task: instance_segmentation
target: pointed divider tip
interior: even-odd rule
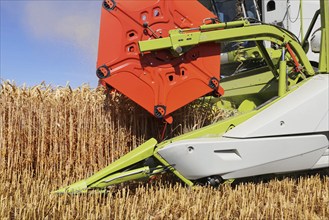
[[[127,154],[122,157],[105,168],[96,173],[88,178],[84,180],[79,181],[69,186],[65,187],[53,192],[53,193],[57,194],[70,193],[82,193],[86,192],[90,188],[99,188],[92,185],[96,185],[105,178],[117,172],[141,161],[154,155],[154,149],[157,143],[156,139],[152,138],[147,141]],[[126,181],[130,181],[129,177]]]

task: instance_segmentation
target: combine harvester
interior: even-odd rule
[[[201,182],[215,186],[227,180],[259,175],[312,170],[329,167],[329,130],[328,126],[329,66],[329,1],[322,0],[318,2],[302,0],[287,1],[277,0],[194,0],[187,1],[177,0],[104,0],[102,9],[97,74],[102,84],[121,92],[156,117],[170,124],[172,120],[171,113],[198,98],[211,95],[217,97],[217,104],[223,108],[238,107],[239,114],[230,118],[168,140],[158,143],[156,139],[151,139],[102,170],[88,178],[56,191],[58,193],[74,193],[85,192],[92,189],[104,189],[109,186],[128,181],[147,178],[166,172],[172,172],[190,187]],[[301,42],[293,33],[300,33]],[[312,7],[302,11],[307,4]],[[305,23],[309,23],[307,29]]]

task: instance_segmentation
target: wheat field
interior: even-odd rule
[[[139,145],[152,136],[159,138],[164,125],[123,96],[116,93],[109,95],[102,89],[90,89],[87,85],[73,90],[69,86],[56,88],[43,84],[32,87],[18,87],[9,82],[1,82],[0,87],[0,219],[327,219],[329,215],[329,178],[326,170],[317,173],[287,176],[243,180],[232,184],[224,184],[217,188],[205,187],[190,188],[183,185],[170,174],[152,182],[124,184],[109,189],[107,194],[96,192],[78,195],[55,195],[50,192],[89,176]],[[199,100],[185,107],[174,114],[174,123],[165,136],[174,136],[203,126],[230,116],[235,113],[222,110],[214,110],[206,100]]]

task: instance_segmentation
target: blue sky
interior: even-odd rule
[[[67,0],[0,0],[1,5],[0,18],[1,27],[0,32],[1,39],[0,44],[0,78],[3,80],[12,80],[18,85],[23,85],[24,83],[28,86],[37,85],[43,81],[54,86],[64,86],[68,83],[73,87],[77,87],[85,83],[93,87],[97,85],[98,80],[95,74],[99,31],[99,22],[101,7],[101,0],[77,0],[73,1]]]

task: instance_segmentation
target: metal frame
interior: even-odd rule
[[[321,20],[321,24],[322,36],[320,57],[319,68],[319,72],[324,73],[329,73],[329,21],[329,2],[326,0],[320,0],[320,8]]]
[[[182,48],[215,41],[220,42],[225,41],[229,42],[244,41],[269,41],[279,45],[289,44],[303,66],[307,75],[314,75],[314,71],[301,45],[287,32],[273,25],[255,24],[251,24],[246,20],[238,21],[223,23],[205,25],[201,26],[197,29],[184,29],[172,30],[169,37],[139,42],[139,47],[141,52],[153,51],[163,49],[170,49],[175,53],[181,54],[176,51],[183,51]],[[264,49],[260,48],[260,50],[265,56],[266,54]],[[271,64],[271,62],[266,55],[265,57],[266,61]]]

